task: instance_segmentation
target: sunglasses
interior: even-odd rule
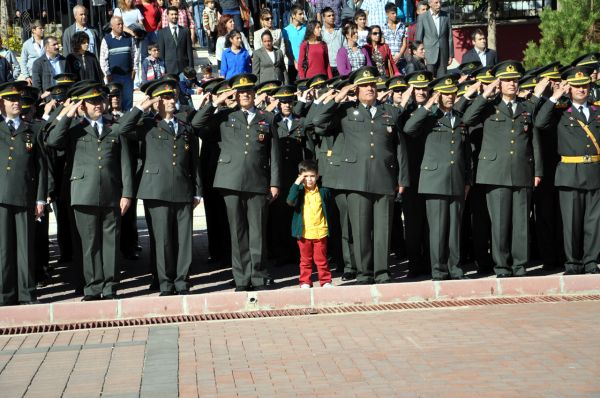
[[[372,32],[372,35],[379,35],[382,33],[378,32]]]
[[[272,17],[267,17],[263,18],[263,20],[268,21],[272,20]]]

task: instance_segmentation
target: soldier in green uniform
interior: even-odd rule
[[[408,261],[408,277],[418,277],[430,274],[428,235],[425,200],[418,192],[420,173],[420,167],[423,159],[426,136],[422,135],[414,137],[406,136],[406,142],[410,182],[410,186],[406,188],[402,194],[402,205],[404,218],[405,240]],[[433,78],[432,73],[427,71],[417,71],[404,76],[410,87],[407,92],[412,94],[411,100],[402,108],[403,112],[402,128],[408,118],[412,116],[416,110],[425,105],[429,98],[430,94],[429,84]]]
[[[333,101],[324,105],[317,116],[315,123],[321,125],[334,120],[341,124],[341,132],[344,136],[344,147],[340,155],[340,166],[337,177],[337,188],[346,192],[349,219],[351,224],[357,270],[357,284],[386,283],[392,281],[388,265],[389,245],[393,215],[393,205],[396,192],[402,192],[408,184],[408,166],[406,158],[406,147],[400,131],[401,113],[399,109],[391,105],[378,103],[376,85],[378,72],[376,67],[363,67],[354,72],[349,79],[351,84],[341,89]],[[352,89],[356,89],[357,101],[343,102]]]
[[[497,277],[524,276],[529,258],[529,216],[531,195],[533,187],[538,185],[543,175],[538,136],[533,128],[535,106],[545,86],[537,85],[532,100],[525,100],[517,97],[519,79],[523,73],[523,67],[517,61],[506,61],[496,65],[492,70],[497,80],[484,89],[483,93],[475,99],[465,112],[463,120],[466,125],[473,126],[483,122],[483,137],[476,178],[477,183],[486,185],[486,199],[492,227],[492,253],[495,264],[494,269]],[[490,99],[496,92],[500,93],[494,100]]]
[[[26,82],[9,82],[0,84],[0,112],[2,116],[0,123],[0,152],[2,159],[0,186],[0,305],[25,304],[37,304],[34,255],[35,251],[34,242],[35,219],[44,216],[47,192],[47,171],[41,141],[29,122],[21,118],[21,92]]]
[[[240,74],[228,80],[232,90],[221,94],[200,108],[191,122],[202,138],[214,136],[219,136],[220,153],[213,187],[220,189],[226,204],[231,236],[232,269],[237,291],[264,290],[271,281],[266,268],[266,227],[269,202],[278,197],[280,184],[280,166],[281,160],[278,136],[273,114],[257,109],[254,105],[256,76],[249,74]],[[231,94],[235,94],[239,107],[232,109],[218,109]]]
[[[598,82],[598,74],[600,67],[600,53],[590,53],[579,57],[572,61],[571,66],[579,66],[589,68],[590,72],[589,72],[591,81],[589,98],[592,104],[596,106],[600,106],[600,87],[597,82]]]
[[[138,125],[127,137],[135,142],[141,141],[142,167],[142,175],[138,185],[137,198],[144,200],[145,208],[149,213],[151,236],[153,243],[158,282],[161,296],[167,296],[175,294],[188,295],[190,289],[188,275],[192,260],[193,209],[200,203],[202,190],[200,174],[199,142],[185,116],[179,116],[176,107],[176,83],[168,78],[154,81],[146,87],[146,93],[150,98],[131,111]],[[155,114],[143,117],[145,112],[152,105]]]
[[[561,74],[564,81],[540,109],[536,124],[544,134],[553,133],[555,128],[558,139],[557,146],[560,157],[555,176],[555,185],[558,189],[563,226],[564,247],[566,256],[565,274],[598,273],[597,261],[600,250],[600,143],[600,109],[589,101],[591,79],[590,70],[585,67],[574,67]],[[560,106],[559,102],[566,93],[570,98],[568,107]]]
[[[105,86],[99,83],[88,83],[79,86],[70,92],[72,102],[61,111],[48,132],[47,146],[65,150],[67,154],[67,169],[71,170],[70,179],[70,203],[73,208],[76,228],[81,241],[82,260],[85,283],[83,301],[116,298],[119,279],[119,241],[121,216],[128,210],[134,195],[133,176],[128,144],[120,135],[133,129],[137,120],[130,113],[115,125],[103,117],[107,91]]]
[[[426,137],[424,156],[420,168],[421,169],[418,189],[419,194],[424,196],[429,227],[429,244],[432,276],[433,280],[458,279],[466,279],[460,263],[460,247],[462,214],[465,198],[471,185],[470,166],[470,146],[466,132],[466,127],[461,120],[462,115],[453,109],[457,90],[458,74],[450,74],[434,80],[428,85],[435,92],[423,107],[418,109],[405,123],[404,132],[412,137],[423,133]]]

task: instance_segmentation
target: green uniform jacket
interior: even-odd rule
[[[453,128],[449,120],[439,108],[434,107],[429,111],[421,106],[405,124],[404,132],[412,137],[421,134],[426,135],[424,155],[420,168],[420,174],[418,192],[422,194],[433,194],[455,196],[464,196],[465,185],[471,185],[470,162],[470,147],[466,133],[466,126],[462,123],[460,115],[454,112],[455,121]]]
[[[202,187],[200,171],[199,143],[189,123],[181,119],[180,113],[175,115],[178,133],[176,137],[167,123],[158,116],[150,114],[144,116],[141,110],[134,108],[121,119],[133,114],[138,123],[135,129],[126,134],[128,138],[141,141],[142,171],[136,197],[139,199],[158,200],[175,203],[191,203],[195,197],[200,197],[202,193]]]
[[[542,132],[551,133],[555,125],[558,139],[557,148],[560,156],[574,156],[599,155],[595,146],[577,120],[586,123],[585,119],[580,115],[579,111],[573,108],[570,103],[566,106],[562,105],[556,105],[550,101],[546,101],[540,109],[539,114],[536,120],[536,125]],[[565,163],[559,162],[556,169],[555,178],[555,186],[589,190],[600,189],[600,163]],[[600,142],[600,108],[588,103],[590,114],[590,121],[588,125],[597,142]]]
[[[277,130],[273,114],[256,109],[256,113],[249,126],[243,113],[239,108],[231,109],[221,109],[215,114],[215,108],[210,103],[198,110],[192,121],[192,125],[198,132],[201,138],[214,136],[220,134],[219,145],[221,151],[219,157],[214,183],[215,188],[227,189],[235,191],[263,194],[269,194],[269,187],[281,187],[281,157]]]
[[[463,117],[463,122],[470,127],[482,122],[484,123],[483,141],[479,155],[476,182],[482,184],[517,187],[533,187],[534,176],[542,176],[543,172],[540,143],[537,131],[534,127],[534,112],[539,99],[535,97],[534,102],[517,98],[516,110],[513,118],[510,117],[508,108],[500,97],[490,101],[479,95],[466,110]]]
[[[46,201],[47,193],[47,169],[40,137],[29,122],[21,120],[19,127],[12,136],[6,123],[3,119],[0,123],[0,203],[8,205],[27,207],[33,207],[37,201]]]
[[[127,141],[121,138],[121,133],[134,129],[136,120],[131,113],[122,118],[119,123],[112,124],[110,120],[104,118],[102,135],[99,139],[94,130],[85,118],[72,118],[64,117],[53,123],[48,132],[47,143],[49,147],[66,150],[71,172],[70,178],[71,188],[71,205],[81,205],[105,207],[118,207],[121,197],[134,198],[133,183],[133,174]]]
[[[340,169],[337,175],[336,185],[338,189],[386,195],[395,195],[397,185],[405,187],[409,185],[409,179],[406,146],[403,136],[400,134],[401,110],[389,104],[376,104],[376,115],[372,118],[370,112],[361,104],[357,102],[349,102],[338,104],[332,101],[322,107],[319,114],[315,117],[321,124],[338,119],[341,125],[341,132],[344,136],[343,148],[339,153]]]
[[[298,164],[303,160],[308,159],[312,159],[312,154],[308,148],[308,141],[305,133],[304,124],[304,118],[300,118],[294,115],[292,121],[291,130],[288,128],[287,121],[284,121],[281,114],[276,114],[274,120],[276,126],[282,159],[281,166],[281,174],[282,190],[287,191],[290,185],[294,182],[298,175]]]

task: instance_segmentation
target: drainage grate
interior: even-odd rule
[[[358,305],[319,308],[311,308],[280,310],[268,310],[192,315],[166,316],[133,319],[79,322],[79,323],[24,326],[0,328],[0,335],[11,335],[56,332],[87,329],[138,326],[207,321],[215,321],[293,316],[299,316],[321,314],[331,314],[382,311],[406,310],[476,306],[541,303],[571,302],[576,301],[595,301],[600,300],[600,295],[566,295],[562,296],[541,296],[519,297],[487,298],[425,301],[369,305]]]

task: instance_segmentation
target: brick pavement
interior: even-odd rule
[[[0,390],[3,397],[189,397],[462,397],[600,397],[600,346],[598,340],[600,301],[527,304],[426,310],[399,311],[175,324],[162,326],[98,329],[42,334],[0,337]]]

